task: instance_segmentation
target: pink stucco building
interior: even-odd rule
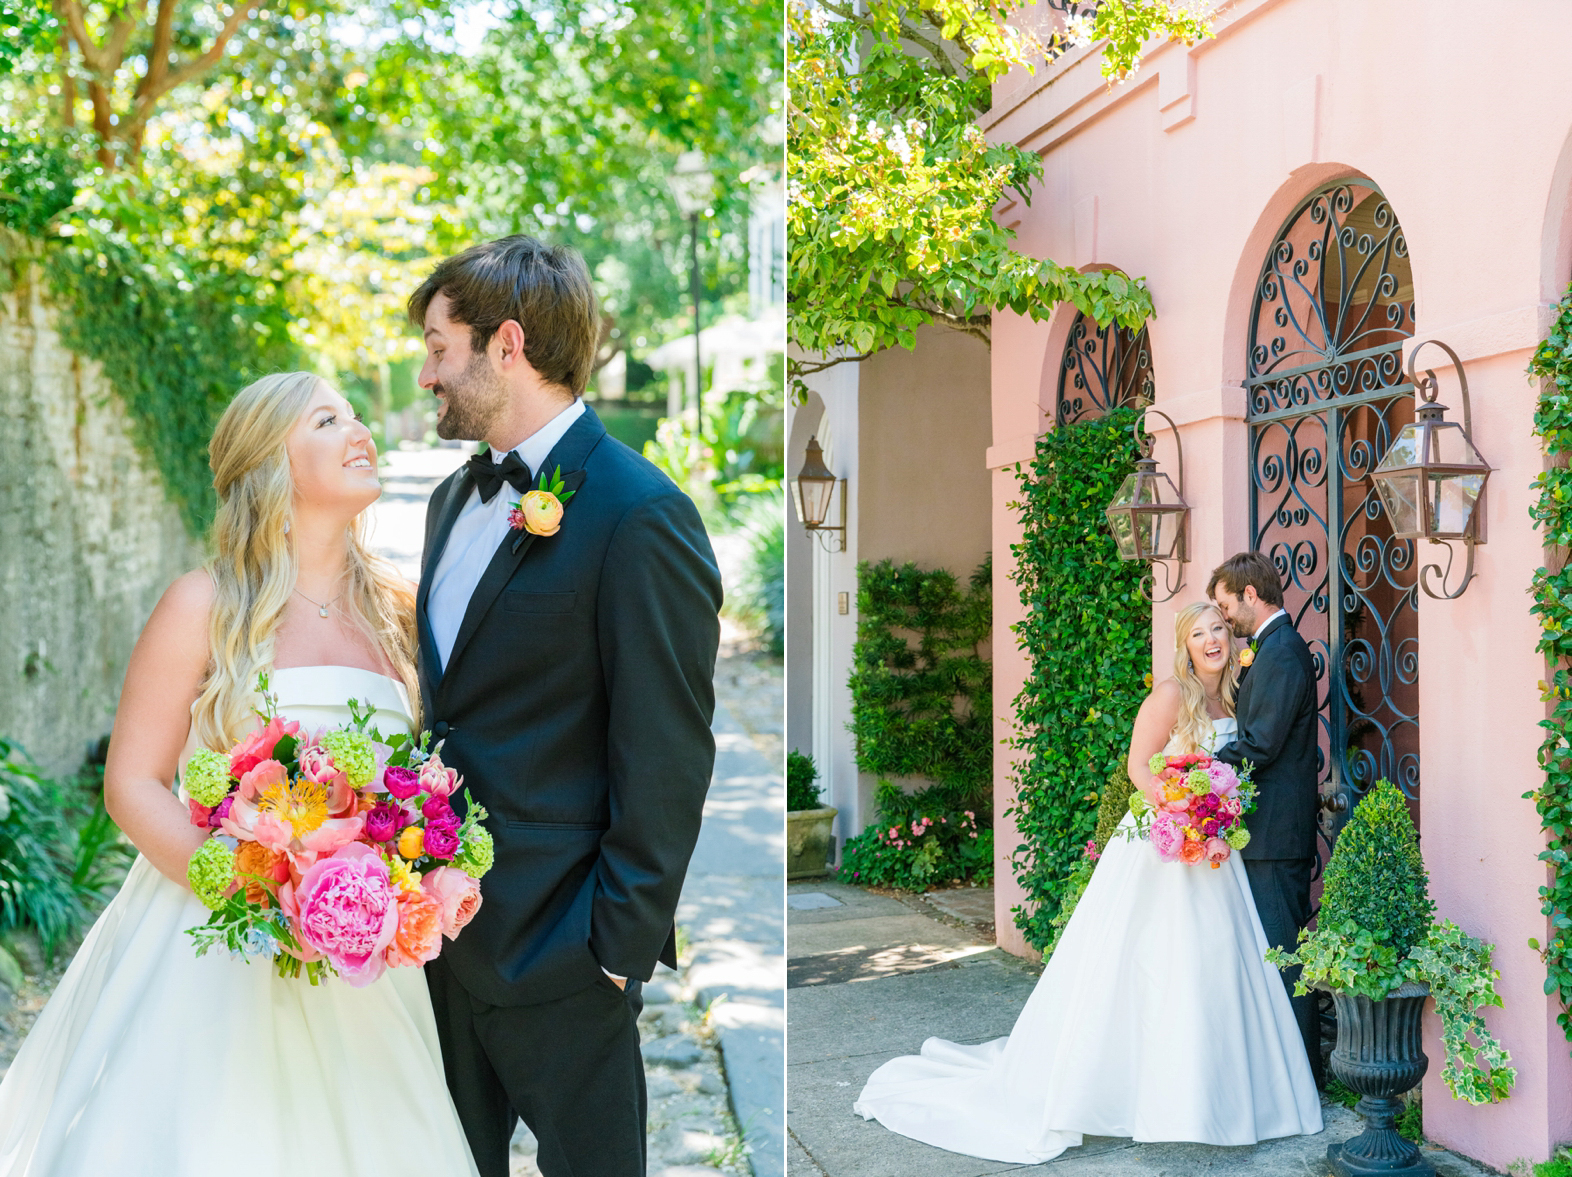
[[[1524,370],[1572,276],[1572,77],[1560,50],[1572,42],[1572,4],[1538,0],[1483,5],[1452,0],[1238,0],[1218,7],[1214,40],[1153,48],[1133,81],[1109,88],[1093,46],[1032,77],[1013,75],[998,84],[986,132],[1040,153],[1046,172],[1033,203],[1002,208],[1024,252],[1084,268],[1111,267],[1148,279],[1157,311],[1144,340],[1083,337],[1092,369],[1112,350],[1148,348],[1155,403],[1180,426],[1192,517],[1184,590],[1154,611],[1154,672],[1168,673],[1173,609],[1202,595],[1209,570],[1229,553],[1257,546],[1293,569],[1288,606],[1323,662],[1327,818],[1377,776],[1394,778],[1417,800],[1423,848],[1440,914],[1493,943],[1505,1007],[1486,1016],[1519,1070],[1516,1092],[1503,1104],[1478,1109],[1451,1099],[1440,1081],[1438,1024],[1430,1018],[1425,1134],[1503,1170],[1516,1159],[1542,1160],[1572,1135],[1572,1056],[1530,937],[1547,938],[1536,889],[1545,882],[1540,821],[1524,793],[1537,787],[1543,665],[1527,589],[1546,554],[1529,518],[1530,486],[1544,462],[1531,425],[1536,391]],[[1424,339],[1441,339],[1460,354],[1471,387],[1476,445],[1492,467],[1476,578],[1457,600],[1437,600],[1416,589],[1416,565],[1446,561],[1444,548],[1394,542],[1366,475],[1414,407],[1401,367],[1409,349]],[[1077,312],[1064,307],[1046,324],[1001,315],[995,320],[991,365],[996,728],[1004,739],[1026,664],[1008,628],[1021,612],[1007,557],[1017,534],[1014,473],[1059,411],[1061,374]],[[1008,910],[1020,901],[1005,857],[1017,839],[1000,829],[997,904],[1000,943],[1025,954]],[[1012,764],[1002,748],[996,763],[996,812],[1012,801]],[[1438,369],[1450,420],[1462,415],[1451,370]],[[1171,469],[1171,443],[1156,455]]]

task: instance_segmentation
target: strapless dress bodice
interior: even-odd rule
[[[1211,719],[1212,729],[1210,735],[1204,742],[1201,751],[1209,756],[1229,741],[1237,734],[1237,720],[1231,716]],[[1180,754],[1177,744],[1177,736],[1172,736],[1161,753],[1166,756]]]

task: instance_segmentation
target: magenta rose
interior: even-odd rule
[[[304,871],[297,886],[285,882],[279,893],[280,903],[304,947],[321,954],[350,986],[362,987],[376,981],[387,967],[382,954],[397,933],[398,919],[396,893],[391,885],[388,868],[374,848],[355,841],[316,861]]]
[[[452,822],[457,824],[457,817],[447,797],[440,795],[431,795],[423,804],[421,808],[422,815],[430,822],[439,823]]]
[[[435,796],[447,797],[456,791],[461,781],[456,771],[443,765],[439,757],[433,755],[422,767],[419,774],[419,783],[422,790]]]
[[[228,818],[233,807],[236,795],[232,793],[222,799],[218,806],[212,810],[208,822],[210,828],[218,828],[224,819]]]
[[[378,804],[367,814],[365,832],[373,841],[386,842],[390,840],[403,828],[407,816],[401,807],[385,801]]]
[[[1211,838],[1218,834],[1221,824],[1217,818],[1213,817],[1207,817],[1201,821],[1199,829],[1204,838]]]
[[[443,822],[431,822],[425,827],[423,844],[425,853],[437,859],[450,860],[457,854],[460,844],[456,825]]]
[[[408,800],[421,791],[418,773],[406,767],[389,766],[384,770],[383,782],[390,794],[400,800]]]

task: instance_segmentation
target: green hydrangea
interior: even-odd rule
[[[494,843],[489,831],[477,824],[466,834],[459,850],[452,861],[454,866],[478,881],[491,869],[494,862]]]
[[[1191,770],[1185,781],[1193,795],[1204,795],[1211,792],[1211,779],[1209,775],[1204,769],[1197,768]]]
[[[1130,794],[1128,803],[1129,811],[1138,818],[1147,813],[1152,807],[1147,797],[1141,792],[1137,791]]]
[[[210,909],[217,910],[225,901],[225,893],[235,880],[235,853],[225,842],[217,838],[209,838],[202,843],[192,855],[188,864],[188,880],[195,896]]]
[[[370,783],[375,772],[375,760],[370,739],[365,733],[343,729],[326,732],[320,739],[321,746],[333,757],[334,766],[344,773],[351,787],[358,789],[363,788]]]
[[[1158,752],[1148,762],[1149,769],[1154,776],[1161,772],[1167,765],[1167,760],[1165,756]]]
[[[227,755],[208,749],[200,749],[194,753],[186,763],[182,778],[187,794],[198,803],[208,808],[216,807],[231,788],[230,763]]]
[[[1242,824],[1236,824],[1224,833],[1224,839],[1230,847],[1237,851],[1241,851],[1249,844],[1251,836],[1249,830]]]

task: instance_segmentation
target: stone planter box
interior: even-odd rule
[[[1424,1159],[1417,1146],[1399,1135],[1394,1124],[1403,1107],[1399,1096],[1418,1085],[1429,1064],[1422,1048],[1422,1015],[1429,985],[1407,981],[1382,1001],[1331,989],[1337,1016],[1337,1041],[1329,1062],[1333,1074],[1362,1097],[1355,1110],[1366,1120],[1366,1131],[1343,1143],[1328,1146],[1327,1159],[1336,1177],[1372,1177],[1399,1174],[1405,1177],[1433,1177],[1436,1169]]]
[[[828,865],[832,844],[832,824],[839,811],[832,807],[787,812],[787,878],[791,880],[828,875]]]

